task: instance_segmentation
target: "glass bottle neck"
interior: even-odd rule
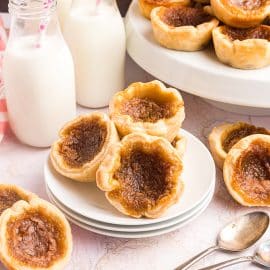
[[[94,13],[100,11],[104,8],[109,8],[111,7],[113,9],[118,10],[116,2],[116,0],[73,0],[72,3],[71,7],[73,10],[77,9],[81,9],[83,8],[89,11],[91,12],[89,13]]]
[[[54,12],[55,14],[57,4],[57,0],[41,0],[43,1],[37,0],[10,0],[9,3],[9,12],[12,16],[19,17],[22,19],[38,19],[42,20],[47,18],[51,16]]]
[[[47,39],[47,37],[53,37],[61,35],[61,33],[56,12],[56,0],[10,0],[9,5],[9,11],[11,15],[11,22],[9,44],[21,37],[27,37],[33,39],[38,47],[42,41]]]

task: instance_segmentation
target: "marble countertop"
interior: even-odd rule
[[[221,171],[217,169],[216,190],[213,200],[205,212],[198,218],[190,224],[174,232],[157,237],[142,239],[118,239],[95,234],[72,225],[74,248],[72,258],[66,269],[71,270],[152,270],[171,270],[179,264],[204,249],[215,244],[216,236],[222,226],[235,217],[252,210],[236,204],[228,193],[223,182]],[[42,149],[32,148],[21,144],[10,131],[9,131],[0,145],[0,182],[17,184],[36,193],[41,197],[48,200],[45,189],[43,173],[43,166],[49,151],[48,149]],[[183,127],[199,138],[207,145],[207,137],[212,127],[225,121],[244,121],[263,126],[270,127],[270,118],[239,115],[220,110],[210,105],[200,98],[182,92],[185,103],[187,117]],[[154,78],[145,72],[128,58],[127,65],[127,83],[138,81],[149,81]],[[193,269],[204,266],[237,256],[237,254],[229,254],[219,252],[205,259]],[[254,266],[246,263],[229,269],[258,269]],[[78,108],[78,113],[87,112],[87,109]],[[270,238],[270,231],[265,235],[264,239]],[[254,247],[247,252],[240,254],[253,253]],[[5,268],[0,264],[0,270]]]

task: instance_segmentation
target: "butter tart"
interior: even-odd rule
[[[165,7],[181,6],[185,6],[189,5],[191,1],[189,0],[138,0],[139,8],[142,15],[148,19],[150,19],[151,13],[151,12],[154,8],[162,6]]]
[[[212,37],[212,30],[219,25],[219,21],[218,20],[206,12],[203,8],[183,7],[173,7],[169,8],[163,7],[158,7],[153,10],[151,14],[151,19],[154,36],[158,43],[163,46],[170,49],[185,51],[196,51],[201,49],[208,44]]]
[[[183,184],[180,178],[183,168],[182,161],[178,153],[168,141],[161,137],[152,136],[142,133],[134,133],[124,137],[120,143],[116,144],[111,148],[109,153],[102,163],[97,172],[97,186],[105,192],[106,197],[111,204],[122,213],[137,218],[145,217],[152,218],[156,218],[162,215],[168,207],[177,202],[183,189]]]
[[[27,201],[27,202],[31,200],[32,199],[37,197],[36,195],[25,190],[15,185],[7,184],[0,184],[0,215],[7,209],[11,207],[17,202],[21,200]]]
[[[123,136],[135,132],[143,132],[152,135],[164,137],[171,141],[175,138],[185,118],[184,103],[180,93],[176,89],[170,88],[166,88],[164,84],[156,80],[155,81],[144,83],[137,82],[132,84],[126,89],[115,94],[109,106],[110,115],[116,126],[120,135]]]
[[[24,201],[20,201],[16,203],[10,208],[3,212],[0,218],[0,257],[3,264],[10,270],[59,270],[64,268],[70,258],[72,249],[72,238],[70,226],[62,213],[56,208],[49,203],[38,198],[34,198],[29,202]]]
[[[259,134],[263,134],[270,135],[270,131],[262,127],[257,127],[253,125],[247,123],[241,122],[234,123],[226,123],[221,125],[214,128],[213,129],[209,136],[209,141],[210,149],[216,162],[219,168],[223,168],[223,165],[227,155],[230,150],[237,142],[246,137],[250,135]]]
[[[241,29],[231,28],[227,26],[222,26],[217,28],[213,30],[213,38],[216,54],[220,61],[233,67],[241,69],[254,69],[261,68],[270,64],[270,26],[262,25],[254,28],[245,29]]]
[[[236,201],[245,206],[270,206],[270,135],[255,134],[257,135],[251,135],[242,139],[236,144],[232,148],[229,152],[226,158],[223,171],[225,182],[229,192]]]
[[[248,28],[257,26],[263,22],[267,17],[269,13],[270,5],[270,0],[210,0],[213,11],[216,17],[220,19],[224,24],[234,27],[239,28]]]
[[[119,140],[116,128],[114,124],[105,113],[97,112],[80,116],[65,125],[61,130],[59,134],[60,139],[55,142],[52,146],[50,155],[52,163],[55,169],[61,174],[76,181],[87,182],[95,181],[95,174],[101,162],[107,154],[110,145],[118,141]]]

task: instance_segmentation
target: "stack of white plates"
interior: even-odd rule
[[[178,203],[171,207],[162,217],[155,219],[136,219],[123,215],[110,205],[106,199],[103,192],[98,189],[94,183],[82,183],[76,182],[62,176],[55,171],[48,159],[44,170],[48,196],[53,203],[62,211],[71,222],[85,229],[96,233],[115,237],[128,238],[138,238],[155,236],[170,232],[179,228],[189,223],[201,214],[208,206],[214,194],[215,182],[215,167],[214,162],[207,148],[195,137],[183,129],[182,133],[187,139],[187,148],[184,160],[184,171],[182,177],[185,185],[185,189]]]

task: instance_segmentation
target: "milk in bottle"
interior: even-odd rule
[[[113,94],[118,91],[123,89],[124,85],[124,75],[126,48],[125,30],[122,18],[116,4],[115,0],[73,0],[71,9],[69,15],[66,20],[64,28],[64,36],[72,53],[75,66],[76,80],[77,102],[83,106],[95,108],[107,106]]]
[[[9,119],[11,127],[17,137],[23,142],[32,146],[43,147],[50,146],[57,137],[59,129],[76,115],[75,92],[74,68],[71,54],[61,34],[58,24],[57,17],[55,13],[56,1],[52,0],[52,4],[45,8],[39,0],[10,0],[10,12],[12,16],[10,35],[4,59],[3,71]]]

